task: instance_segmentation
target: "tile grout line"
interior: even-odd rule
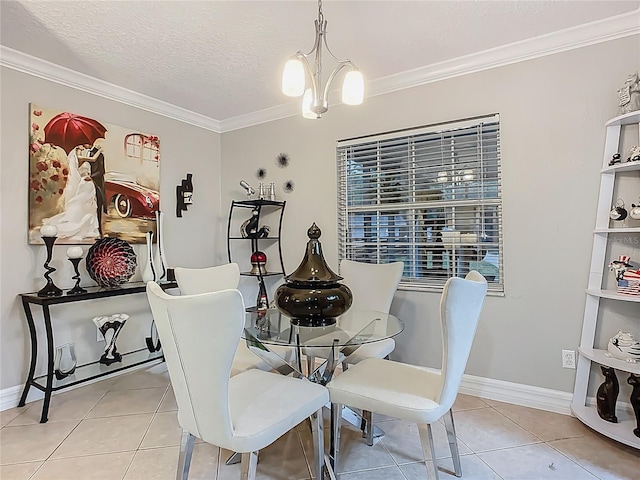
[[[545,446],[546,445],[550,448],[564,457],[568,460],[584,470],[588,473],[592,475],[596,478],[600,480],[602,480],[600,476],[599,476],[582,465],[576,462],[561,451],[557,449],[552,445],[548,444],[550,443],[545,442]]]
[[[84,415],[70,431],[58,444],[36,470],[29,478],[32,478],[43,468],[47,461],[49,461],[53,455],[60,447],[71,435],[79,426],[86,418],[87,416],[104,397],[106,394],[106,390],[96,402],[92,408]],[[21,415],[25,413],[29,409],[26,409]]]

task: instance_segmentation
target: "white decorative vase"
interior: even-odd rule
[[[164,215],[161,211],[156,211],[156,226],[157,250],[154,259],[154,265],[156,273],[156,280],[160,280],[166,278],[167,268],[163,240],[163,227]]]
[[[142,272],[142,281],[146,283],[150,281],[157,281],[156,270],[154,263],[153,252],[153,232],[149,231],[146,235],[147,255],[146,254],[147,259],[144,270]]]

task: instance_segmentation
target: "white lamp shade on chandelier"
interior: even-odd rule
[[[346,75],[343,83],[342,94],[342,103],[349,105],[359,105],[363,103],[364,95],[364,78],[362,74],[359,70],[350,70]]]
[[[303,64],[298,59],[293,58],[288,60],[283,71],[282,84],[282,92],[286,95],[292,97],[299,97],[305,92],[305,73]]]
[[[300,51],[293,57],[286,62],[283,72],[282,81],[282,91],[285,95],[293,97],[303,96],[302,103],[303,118],[317,119],[328,110],[328,93],[333,80],[341,70],[348,68],[342,87],[342,102],[347,105],[360,105],[364,98],[364,76],[350,60],[340,60],[333,55],[326,42],[326,29],[327,23],[323,16],[321,0],[318,1],[318,18],[315,22],[316,36],[314,46],[310,52],[306,54]],[[323,87],[321,75],[322,69],[322,52],[323,46],[335,61],[339,64],[331,73]],[[308,59],[314,53],[314,69],[312,70]]]

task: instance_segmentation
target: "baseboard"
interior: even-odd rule
[[[534,386],[509,382],[464,374],[459,391],[464,394],[503,402],[567,415],[571,415],[570,407],[573,394],[569,392],[558,391]],[[435,372],[440,373],[438,369],[429,369]]]
[[[570,407],[573,393],[560,391],[534,386],[503,381],[468,375],[464,375],[460,389],[461,393],[468,394],[483,398],[524,406],[567,415],[571,415]]]
[[[139,369],[146,368],[156,365],[162,362],[161,357],[158,360],[131,367],[124,370],[117,371],[105,376],[93,379],[53,393],[54,394],[61,393],[85,386],[107,379],[116,377],[120,375],[130,373]],[[0,390],[0,412],[12,408],[17,407],[22,393],[23,385],[18,385]],[[26,402],[27,404],[44,398],[44,392],[36,388],[32,387],[29,391]]]

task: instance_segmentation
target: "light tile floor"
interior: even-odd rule
[[[175,476],[181,434],[176,419],[176,405],[166,369],[162,364],[53,396],[49,423],[39,424],[41,401],[0,413],[0,479],[5,480],[90,480],[173,480]],[[592,431],[571,417],[459,394],[454,409],[464,480],[532,480],[547,479],[570,480],[594,479],[611,480],[640,480],[640,452],[612,441]],[[372,447],[367,447],[358,430],[347,426],[343,429],[339,479],[344,480],[410,480],[427,478],[416,424],[379,416],[376,420],[387,434]],[[308,424],[304,423],[259,453],[258,479],[299,480],[312,478],[309,462],[314,458]],[[227,466],[224,462],[231,452],[197,441],[189,479],[227,480],[239,478],[239,465]],[[441,480],[455,479],[444,426],[438,423],[434,431]]]

